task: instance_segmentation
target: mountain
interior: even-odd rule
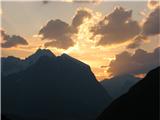
[[[21,59],[11,56],[7,57],[5,57],[1,58],[1,62],[2,68],[1,66],[2,72],[2,76],[4,76],[10,74],[15,73],[19,71],[23,70],[24,67],[22,62]]]
[[[117,76],[110,79],[106,79],[102,81],[101,82],[102,86],[107,90],[108,94],[110,94],[110,96],[114,99],[115,99],[128,92],[129,89],[138,82],[140,81],[140,79],[135,77],[131,75],[120,75],[122,76]]]
[[[2,63],[1,61],[2,67],[2,76],[5,76],[10,75],[10,74],[19,72],[25,69],[36,62],[40,57],[44,56],[55,57],[55,56],[50,50],[46,49],[38,49],[34,54],[23,60],[24,59],[20,59],[12,56],[6,57],[2,57],[1,59]]]
[[[39,58],[43,56],[52,57],[57,57],[48,49],[41,49],[39,48],[36,52],[25,59],[24,61],[29,64],[34,64]]]
[[[160,67],[158,67],[147,74],[147,76],[138,83],[133,87],[132,87],[128,93],[122,96],[116,100],[99,116],[97,120],[118,120],[116,119],[125,120],[158,120],[159,118],[159,79]]]
[[[71,57],[66,54],[56,57],[42,56],[33,64],[26,69],[18,73],[13,74],[3,77],[2,83],[2,113],[12,120],[17,116],[16,120],[19,118],[23,118],[23,120],[92,120],[96,118],[109,104],[111,100],[110,96],[109,96],[105,90],[101,85],[96,79],[89,66],[86,64]]]

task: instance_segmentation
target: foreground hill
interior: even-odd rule
[[[116,100],[99,116],[97,120],[148,120],[158,120],[159,112],[159,79],[160,67],[158,67],[147,74],[147,76],[138,83],[133,87],[132,87],[128,93],[122,96]]]
[[[65,54],[58,57],[42,56],[33,64],[24,70],[20,72],[13,74],[7,76],[2,78],[2,114],[11,119],[12,120],[72,120],[92,120],[96,118],[105,108],[110,103],[111,99],[105,90],[101,85],[96,79],[89,66]]]

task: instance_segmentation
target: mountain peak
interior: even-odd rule
[[[68,54],[64,53],[60,56],[65,57],[70,57]]]
[[[43,56],[53,57],[57,57],[48,49],[41,49],[39,48],[36,52],[27,58],[25,59],[36,59],[36,60]]]
[[[46,56],[49,57],[54,57],[52,58],[57,57],[48,49],[41,49],[39,48],[36,52],[27,58],[25,59],[30,63],[32,63],[33,61],[33,63],[37,61],[40,57]]]
[[[43,55],[52,56],[56,56],[48,49],[42,49],[41,48],[37,49],[37,51],[33,54]]]

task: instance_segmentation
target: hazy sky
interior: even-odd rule
[[[125,49],[132,40],[126,40],[117,44],[101,45],[95,45],[95,41],[91,40],[93,35],[88,29],[88,27],[94,27],[98,21],[101,21],[103,17],[108,15],[114,12],[116,6],[120,6],[124,8],[124,10],[132,10],[132,14],[131,19],[134,20],[141,26],[149,14],[155,10],[148,7],[148,2],[103,2],[99,3],[83,2],[53,2],[49,1],[49,2],[40,1],[38,2],[2,2],[1,15],[2,22],[1,29],[5,31],[9,35],[17,35],[23,37],[27,41],[28,45],[22,44],[24,45],[17,45],[15,46],[2,48],[2,56],[8,56],[13,55],[19,57],[24,58],[36,51],[40,47],[44,47],[45,40],[41,40],[41,36],[37,33],[45,26],[46,26],[49,21],[59,19],[64,22],[71,26],[73,18],[76,14],[78,9],[86,9],[91,13],[93,17],[87,21],[82,23],[79,28],[79,32],[73,37],[75,44],[68,48],[62,49],[54,46],[48,46],[48,49],[52,50],[56,55],[60,55],[62,53],[66,53],[90,65],[97,78],[100,79],[107,78],[109,74],[107,71],[109,63],[114,59],[116,55],[124,51],[128,51],[134,53],[137,49]],[[159,46],[158,35],[147,36],[147,40],[144,42],[138,48],[144,49],[146,51],[151,52]],[[127,34],[129,33],[124,33],[122,28],[122,34]],[[42,35],[45,35],[44,30]],[[55,38],[60,39],[59,37]]]

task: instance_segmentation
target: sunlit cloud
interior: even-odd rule
[[[64,49],[64,52],[69,52],[67,51],[76,50],[72,48],[74,47],[73,46],[77,45],[82,49],[85,47],[93,47],[96,41],[91,39],[98,39],[98,37],[93,38],[93,33],[91,32],[91,28],[97,24],[101,19],[102,18],[102,14],[97,12],[92,11],[91,9],[83,8],[78,8],[75,14],[72,19],[72,23],[70,24],[58,19],[48,21],[40,30],[38,34],[39,35],[34,35],[33,37],[41,38],[43,40],[47,40],[49,41],[44,44],[45,47],[55,47],[60,49]],[[89,44],[90,46],[86,45]],[[69,49],[71,47],[72,49]],[[66,51],[68,49],[70,50]]]
[[[32,36],[35,38],[43,38],[43,35],[36,34]]]
[[[154,9],[158,6],[160,5],[160,0],[148,0],[148,4],[147,5],[149,9]]]
[[[147,41],[147,37],[142,35],[139,35],[135,37],[132,41],[127,47],[129,49],[135,49],[140,48],[141,45],[146,41]]]
[[[109,14],[110,16],[112,12],[114,12],[116,8],[110,13],[108,13],[104,15],[100,12],[95,11],[87,8],[78,8],[73,15],[72,20],[71,18],[69,22],[64,21],[64,19],[60,20],[61,22],[59,23],[64,23],[66,25],[58,24],[55,22],[53,23],[57,25],[50,24],[49,27],[47,24],[51,21],[56,21],[56,19],[51,20],[53,19],[50,18],[46,23],[42,24],[42,26],[39,30],[43,29],[41,33],[42,34],[35,34],[29,37],[32,37],[26,40],[30,40],[29,42],[29,46],[20,46],[17,48],[10,48],[10,51],[8,50],[7,49],[8,54],[14,55],[25,57],[26,55],[31,54],[39,48],[49,48],[53,53],[57,55],[61,55],[62,53],[66,53],[73,57],[82,61],[90,65],[92,70],[95,74],[98,79],[101,80],[110,77],[108,70],[110,62],[116,60],[116,54],[118,54],[121,52],[125,51],[127,46],[130,44],[128,43],[133,43],[131,47],[141,48],[143,42],[135,39],[135,38],[139,36],[139,32],[132,36],[128,38],[127,38],[123,41],[116,44],[113,44],[105,46],[103,45],[97,46],[97,44],[102,38],[104,34],[100,34],[95,36],[93,30],[92,32],[92,28],[99,24],[102,20],[106,28],[109,23],[114,21],[110,20],[104,20]],[[119,26],[119,19],[115,19],[113,20],[117,20],[117,27],[120,27],[117,32],[113,32],[113,35],[117,34],[118,32],[123,33],[121,32],[125,33],[127,32],[122,31],[122,29],[127,31],[128,32],[134,28],[135,27],[131,27],[131,29],[126,29],[126,26],[129,27],[131,22],[131,26],[135,23],[139,25],[138,21],[132,19],[132,15],[130,11],[132,11],[133,10],[128,10],[123,8],[122,12],[122,16],[120,15],[118,15],[120,18],[123,17],[125,19],[124,26]],[[145,12],[141,12],[141,14],[144,18],[144,22],[140,25],[141,29],[144,23],[148,17],[147,11],[143,11]],[[89,2],[88,1],[85,3],[99,3],[103,1],[101,0],[93,0]],[[73,2],[78,3],[78,1],[72,0],[64,0],[67,2],[71,3]],[[72,40],[74,44],[66,44],[67,40]],[[131,53],[135,51],[135,49],[130,49]],[[47,32],[42,28],[47,28]],[[120,37],[122,36],[118,37],[117,38],[118,42]],[[14,54],[11,51],[16,51]],[[125,16],[125,15],[127,14],[127,20]],[[43,4],[48,4],[48,2],[47,2]],[[23,54],[21,54],[25,51],[27,51]],[[48,32],[48,30],[50,31],[52,32]],[[108,39],[106,39],[106,43]],[[125,34],[120,34],[123,35]],[[68,45],[66,46],[63,45]]]

